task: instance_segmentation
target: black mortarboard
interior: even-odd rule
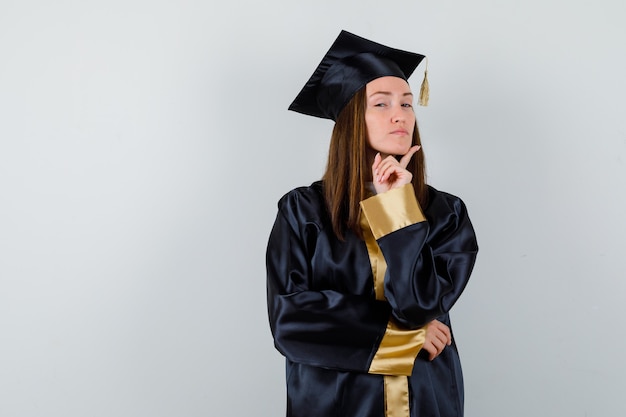
[[[395,76],[407,80],[425,56],[423,55],[391,48],[360,37],[342,30],[337,38],[299,94],[290,106],[289,110],[313,116],[335,120],[341,111],[358,90],[374,79],[385,76]]]

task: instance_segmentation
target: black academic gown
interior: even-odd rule
[[[463,415],[463,380],[455,340],[434,361],[428,361],[424,351],[417,354],[423,341],[423,327],[435,318],[450,326],[448,313],[464,289],[471,273],[478,249],[475,235],[464,204],[459,198],[429,187],[429,204],[422,212],[391,226],[383,226],[375,235],[377,245],[387,264],[382,285],[384,296],[376,296],[371,256],[365,242],[349,230],[343,242],[335,237],[324,203],[321,182],[295,189],[282,197],[267,248],[267,289],[269,320],[276,347],[286,358],[287,417],[377,417],[401,415],[411,416],[458,417]],[[406,349],[408,356],[401,367],[375,367],[375,362],[380,361],[382,345],[391,343],[387,337],[391,324],[410,335],[417,344]],[[388,387],[389,377],[404,383],[408,392],[403,411],[394,405],[393,387]],[[407,211],[415,211],[415,203],[409,203]],[[373,198],[382,198],[381,207],[385,205],[384,193]],[[397,213],[390,216],[403,217],[406,213]]]

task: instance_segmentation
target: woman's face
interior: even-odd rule
[[[415,124],[415,116],[413,108],[413,96],[407,81],[397,77],[388,76],[375,79],[366,85],[366,104],[365,119],[368,135],[368,144],[374,152],[380,152],[383,157],[390,155],[403,155],[407,153],[411,146],[413,132]]]

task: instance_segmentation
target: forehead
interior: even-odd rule
[[[374,94],[378,92],[397,93],[401,94],[410,93],[411,91],[409,84],[403,79],[398,77],[388,76],[384,76],[386,77],[381,77],[369,82],[366,86],[366,93],[369,97],[369,95]]]

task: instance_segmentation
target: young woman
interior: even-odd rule
[[[463,415],[463,384],[460,364],[448,314],[465,287],[473,267],[478,249],[473,228],[462,200],[426,185],[423,153],[413,107],[414,97],[407,80],[424,56],[390,48],[343,31],[289,109],[309,115],[335,120],[327,166],[323,180],[291,191],[281,199],[267,249],[267,287],[269,320],[276,347],[287,359],[287,417],[399,417],[420,416],[457,417]]]

